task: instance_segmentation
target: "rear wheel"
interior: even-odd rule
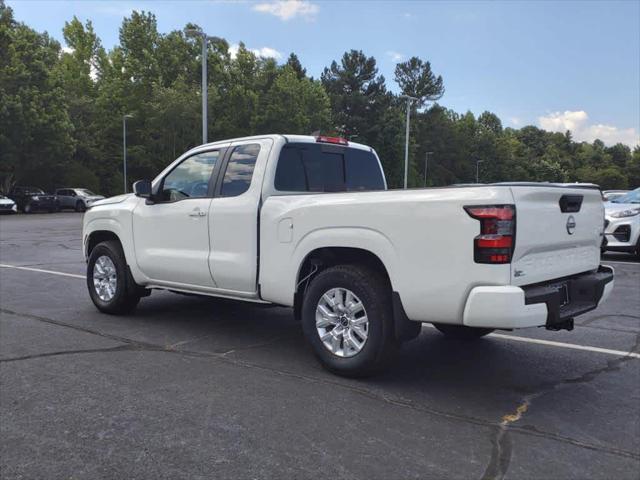
[[[23,209],[24,213],[28,214],[33,212],[33,208],[31,204],[32,203],[26,203]]]
[[[471,340],[483,337],[491,333],[495,329],[470,327],[462,325],[438,324],[433,324],[435,328],[447,337],[462,340]]]
[[[379,274],[369,268],[352,265],[342,265],[326,269],[313,279],[303,300],[302,313],[303,330],[316,356],[324,367],[337,374],[347,376],[366,376],[379,370],[386,362],[395,349],[396,343],[393,334],[393,321],[389,283]]]
[[[87,285],[91,299],[96,307],[102,312],[112,314],[123,314],[132,311],[137,305],[140,299],[139,288],[135,283],[128,270],[123,252],[119,243],[115,241],[105,241],[97,245],[91,252],[87,266]]]

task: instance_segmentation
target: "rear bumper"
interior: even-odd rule
[[[542,326],[552,329],[557,328],[577,316],[594,309],[608,297],[613,287],[613,268],[606,266],[600,266],[598,271],[585,273],[525,287],[499,286],[476,287],[472,289],[467,299],[463,315],[463,325],[473,327],[508,329]]]

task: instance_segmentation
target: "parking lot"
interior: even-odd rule
[[[98,313],[87,296],[81,251],[81,213],[0,216],[0,463],[2,478],[333,478],[410,479],[439,478],[640,479],[640,263],[625,254],[607,256],[604,261],[616,269],[616,284],[610,300],[596,311],[578,318],[575,331],[550,332],[540,329],[495,334],[473,343],[448,340],[427,325],[417,339],[405,345],[390,368],[382,375],[364,380],[341,379],[322,370],[304,343],[301,330],[289,310],[155,291],[141,302],[134,316],[115,317]]]

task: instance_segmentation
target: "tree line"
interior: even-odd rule
[[[12,10],[0,0],[0,190],[6,191],[13,184],[28,184],[50,189],[63,186],[83,186],[107,195],[122,193],[122,117],[127,113],[128,179],[151,178],[184,151],[201,143],[201,39],[186,37],[182,30],[160,34],[154,14],[135,11],[121,22],[118,46],[105,50],[90,21],[83,23],[75,17],[63,25],[64,49],[58,41],[15,20]],[[374,147],[381,159],[390,187],[399,187],[403,184],[406,100],[388,89],[386,79],[379,74],[375,58],[353,49],[326,67],[318,79],[309,75],[293,52],[282,65],[270,58],[261,58],[241,44],[235,52],[224,39],[208,42],[209,141],[264,133],[333,133]],[[591,143],[574,141],[570,133],[551,133],[530,125],[519,129],[504,128],[498,116],[487,111],[476,117],[470,112],[459,114],[437,103],[445,91],[443,79],[432,71],[430,63],[415,57],[396,66],[394,79],[402,93],[418,98],[411,108],[409,187],[425,184],[425,157],[430,152],[426,184],[432,186],[474,182],[477,169],[481,182],[522,181],[594,182],[605,188],[623,188],[640,186],[640,149],[618,144],[608,147],[599,139]]]

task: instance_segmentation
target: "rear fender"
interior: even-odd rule
[[[285,305],[293,305],[293,298],[297,287],[296,283],[303,263],[309,254],[317,249],[337,247],[354,248],[370,252],[380,259],[387,271],[391,285],[395,285],[397,259],[392,243],[385,235],[373,229],[357,227],[328,227],[311,230],[299,240],[291,254],[286,270],[279,272],[278,278],[264,284],[271,286],[268,300]]]

